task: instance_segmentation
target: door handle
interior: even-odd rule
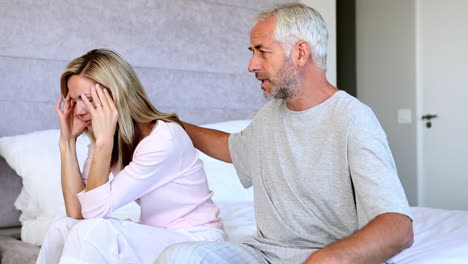
[[[436,118],[437,118],[437,114],[426,114],[426,115],[421,116],[422,120],[427,120],[426,122],[426,126],[427,128],[431,128],[432,126],[431,119]]]
[[[435,114],[427,114],[422,116],[422,120],[428,120],[428,121],[434,118],[435,118],[439,117]]]

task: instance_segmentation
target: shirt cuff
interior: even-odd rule
[[[84,218],[90,218],[101,217],[105,216],[110,212],[112,207],[111,202],[111,189],[110,182],[106,182],[106,183],[98,187],[88,191],[84,190],[77,194],[77,198],[80,200],[82,214]]]

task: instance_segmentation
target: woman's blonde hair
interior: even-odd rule
[[[130,162],[141,135],[136,127],[136,123],[146,123],[161,120],[168,122],[175,122],[182,126],[182,123],[176,114],[166,114],[159,111],[152,105],[144,89],[133,68],[118,54],[112,50],[104,49],[94,49],[70,62],[61,77],[61,92],[63,97],[66,97],[68,93],[68,79],[73,75],[80,75],[91,79],[108,88],[113,99],[119,114],[116,131],[114,137],[114,144],[111,162],[111,165],[118,164],[118,168],[122,168]],[[93,140],[95,139],[91,131],[87,131],[88,136]]]

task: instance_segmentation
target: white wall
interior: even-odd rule
[[[416,105],[416,66],[415,43],[415,6],[414,1],[402,0],[388,0],[384,1],[366,0],[356,0],[356,52],[357,90],[358,98],[373,109],[387,134],[397,167],[399,175],[411,205],[418,205],[417,153],[415,115]],[[399,109],[411,109],[412,124],[399,124],[397,113]]]
[[[357,89],[358,97],[373,108],[387,133],[401,179],[407,193],[410,204],[438,208],[467,210],[468,161],[466,151],[468,144],[466,137],[468,118],[466,107],[466,100],[468,93],[466,77],[468,54],[467,50],[468,38],[466,10],[468,10],[468,1],[462,0],[439,1],[435,0],[356,0],[357,58]],[[402,108],[412,110],[412,124],[398,124],[397,119],[397,111]],[[434,121],[431,129],[426,128],[420,117],[429,113],[440,115]]]
[[[327,24],[329,35],[329,43],[327,63],[328,70],[327,71],[327,77],[330,83],[336,86],[337,73],[336,70],[336,0],[301,0],[301,2],[315,9],[320,12],[324,19]]]

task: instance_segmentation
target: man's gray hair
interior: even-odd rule
[[[275,39],[281,43],[288,58],[290,55],[292,46],[301,40],[306,41],[310,46],[313,60],[321,69],[326,70],[327,64],[326,66],[328,43],[328,33],[325,21],[317,10],[300,3],[288,3],[284,4],[280,4],[270,9],[260,12],[257,16],[257,21],[263,21],[273,16],[277,17],[274,32]]]

